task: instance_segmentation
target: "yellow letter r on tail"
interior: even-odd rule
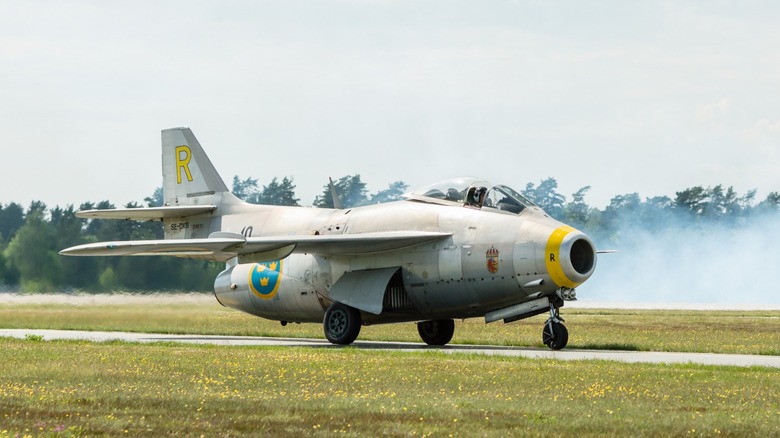
[[[193,179],[189,169],[189,163],[191,159],[191,151],[189,147],[185,145],[175,147],[176,162],[176,166],[177,184],[181,184],[182,180],[181,173],[182,168],[186,174],[187,180],[191,182]]]

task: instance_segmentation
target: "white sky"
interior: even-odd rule
[[[759,200],[780,186],[780,2],[590,1],[278,1],[4,1],[0,3],[0,203],[42,201],[51,206],[107,199],[117,204],[141,200],[161,184],[160,129],[189,125],[229,185],[235,174],[267,184],[273,177],[293,176],[303,205],[310,204],[330,177],[360,173],[372,193],[399,179],[415,187],[453,176],[474,175],[521,189],[528,183],[554,176],[566,197],[584,185],[593,186],[585,201],[603,208],[614,195],[637,192],[643,197],[665,195],[693,186],[723,184],[742,193],[756,187]]]

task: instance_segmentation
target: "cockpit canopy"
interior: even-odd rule
[[[482,179],[471,177],[462,177],[441,181],[412,191],[407,198],[427,202],[459,204],[465,206],[477,208],[488,208],[518,214],[528,207],[537,207],[529,200],[508,186],[500,185],[494,185]]]

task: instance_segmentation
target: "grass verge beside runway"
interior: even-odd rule
[[[569,309],[565,307],[561,310],[570,334],[568,348],[618,349],[644,351],[669,351],[780,355],[780,311],[702,311]],[[299,337],[324,338],[320,324],[293,324],[283,327],[277,322],[262,319],[222,307],[211,297],[205,296],[194,299],[185,294],[178,303],[175,295],[167,295],[158,302],[153,299],[125,301],[119,295],[113,304],[101,300],[101,304],[75,305],[61,302],[53,304],[0,303],[0,328],[30,328],[148,332],[163,333]],[[541,331],[546,315],[507,324],[499,322],[485,325],[481,317],[457,322],[453,343],[522,346],[541,346]],[[405,341],[420,342],[415,325],[409,323],[363,327],[359,340]]]
[[[101,343],[44,341],[31,337],[26,340],[0,339],[0,436],[31,435],[76,436],[124,435],[133,436],[185,435],[228,436],[245,433],[280,436],[323,435],[485,436],[556,435],[678,436],[682,435],[767,436],[775,434],[780,411],[780,375],[773,369],[679,365],[653,365],[595,361],[557,361],[444,354],[429,352],[403,354],[347,348],[327,349],[258,347],[224,347],[197,345]]]

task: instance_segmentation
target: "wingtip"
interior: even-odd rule
[[[59,251],[58,254],[61,256],[70,256],[74,255],[73,252],[73,247],[69,248],[67,248]]]

